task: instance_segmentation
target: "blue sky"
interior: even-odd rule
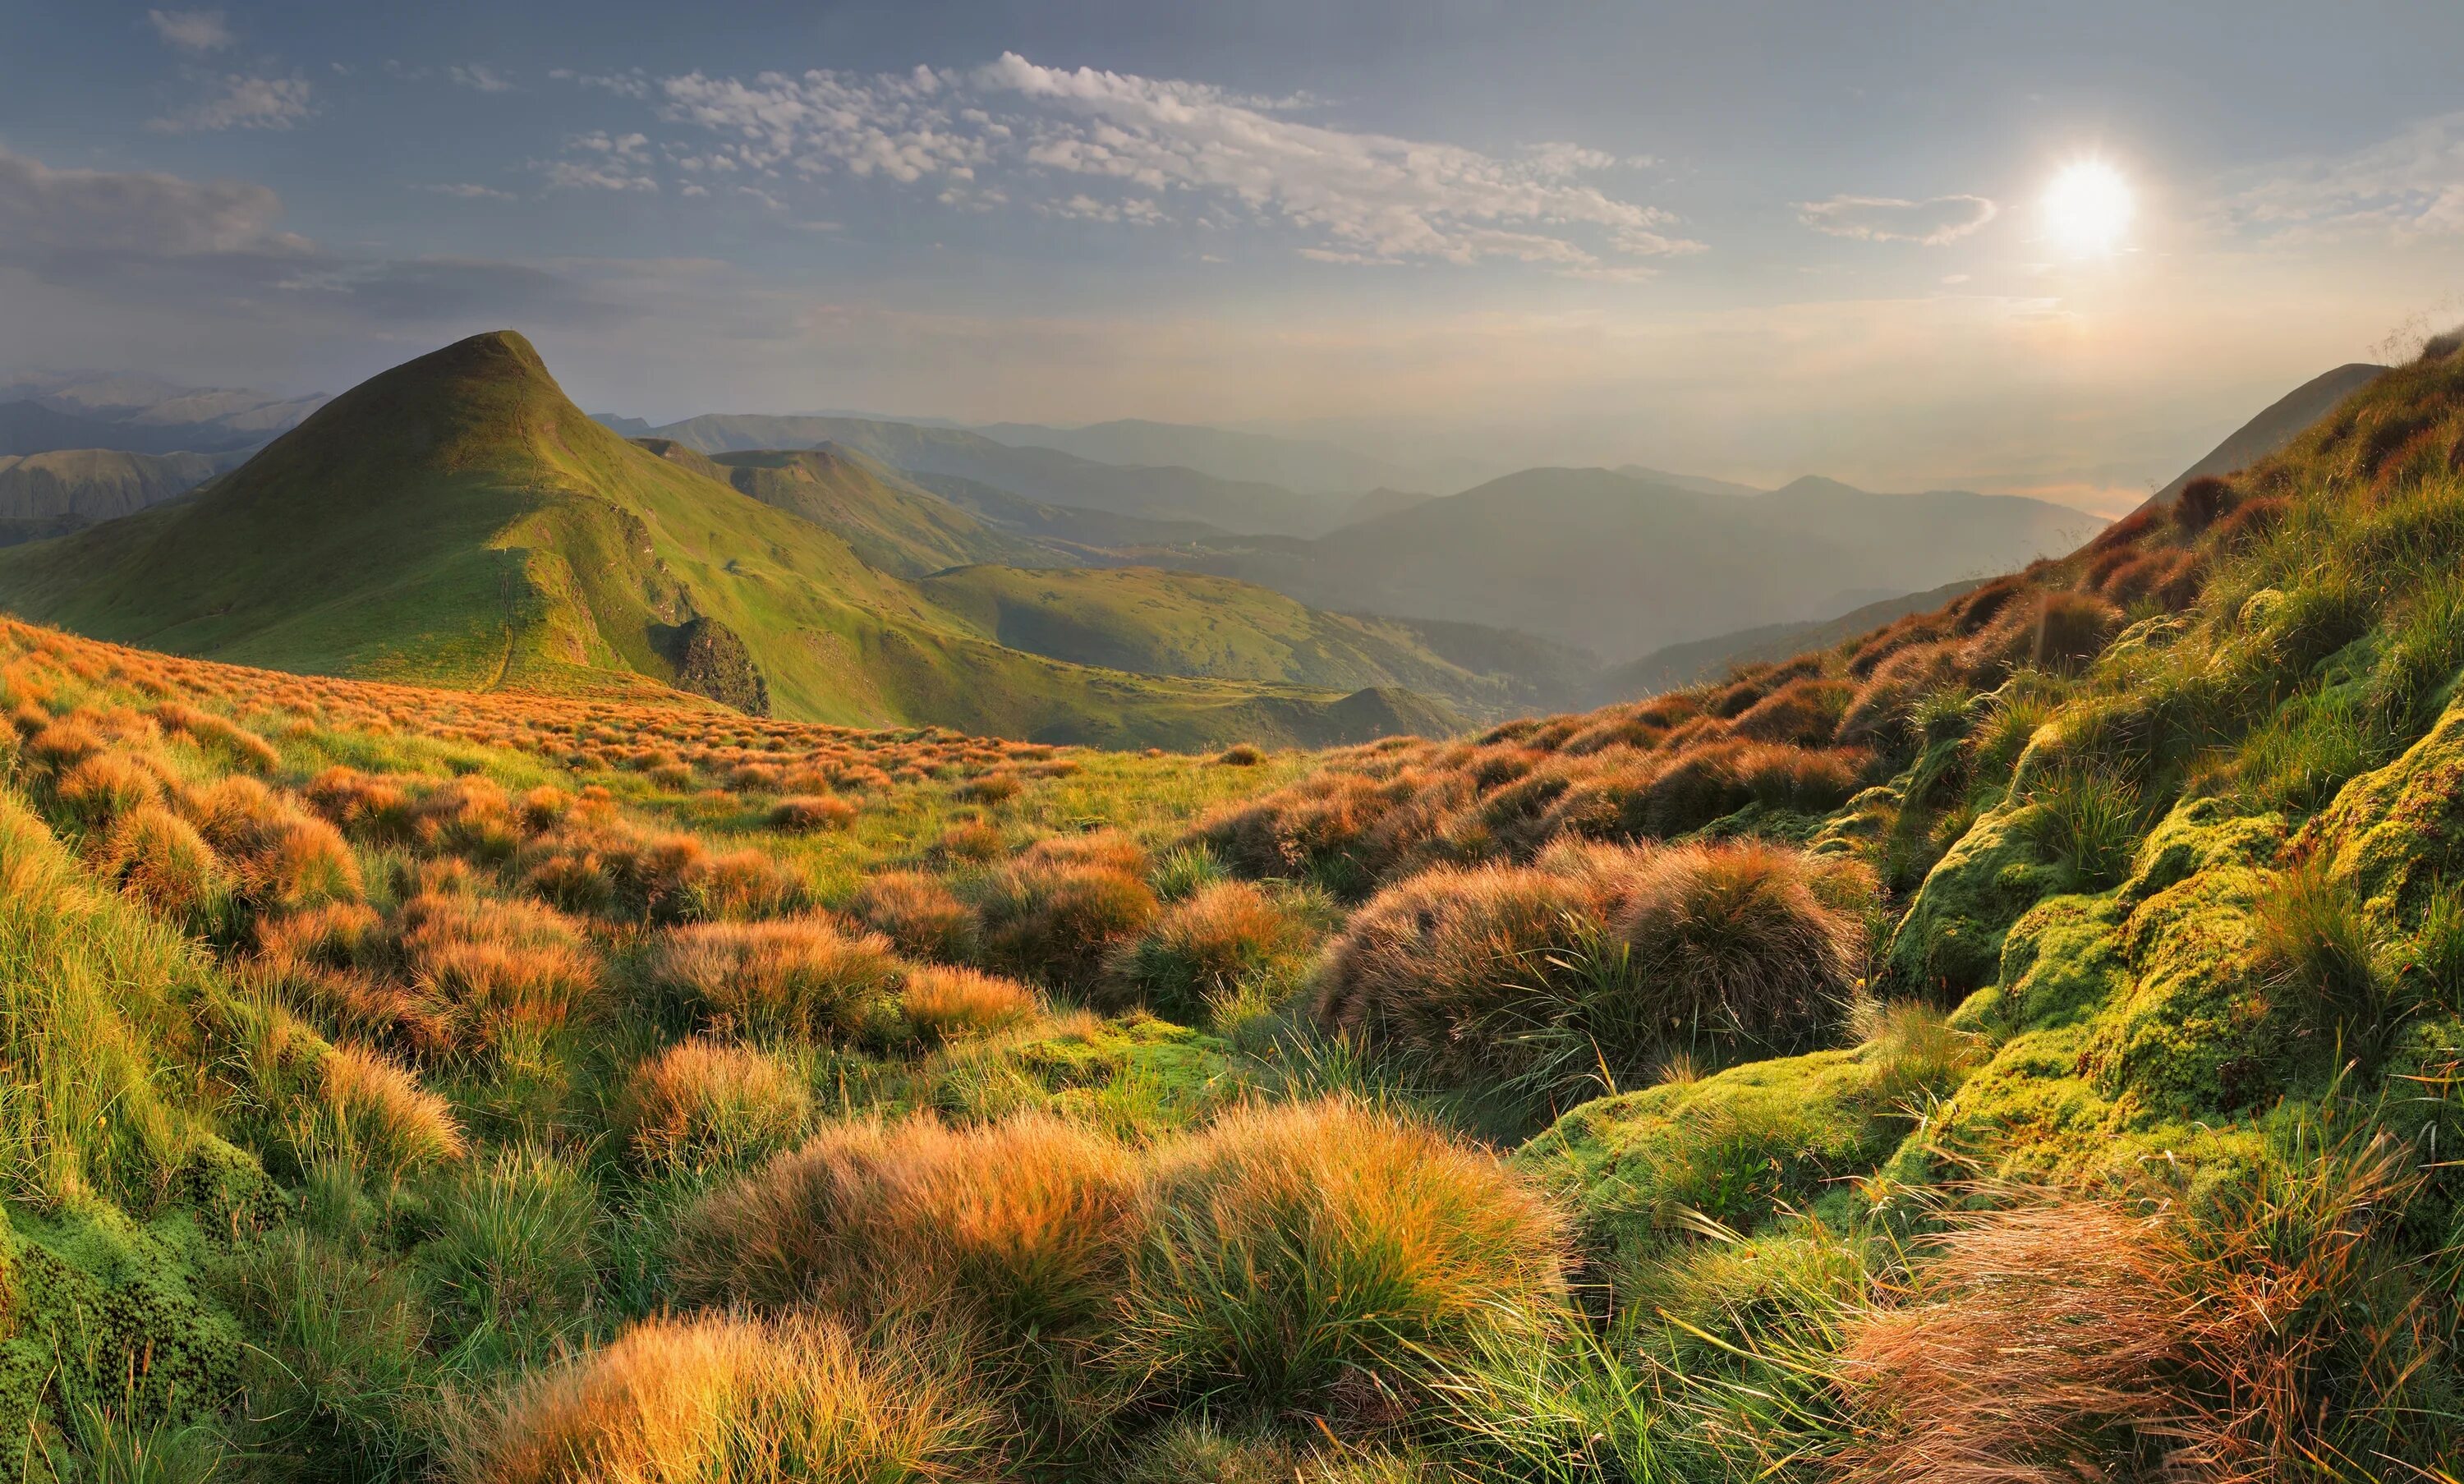
[[[0,370],[90,365],[288,390],[330,389],[471,329],[521,327],[586,405],[644,414],[833,408],[1068,423],[1129,415],[1320,433],[1382,450],[1463,452],[1497,462],[1642,463],[1770,481],[1815,469],[1872,485],[1962,484],[2108,503],[2167,475],[2272,396],[2422,317],[2464,317],[2463,6],[2230,4],[1448,3],[1082,4],[110,5],[0,0]],[[2112,251],[2066,251],[2040,208],[2048,181],[2087,157],[2121,173],[2135,209]]]

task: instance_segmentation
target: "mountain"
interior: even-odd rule
[[[1391,485],[1413,489],[1426,481],[1404,467],[1331,444],[1197,426],[1136,420],[1118,420],[1067,428],[1015,423],[978,426],[969,430],[1011,447],[1048,448],[1098,463],[1148,467],[1182,467],[1227,481],[1266,484],[1310,493],[1336,493]]]
[[[2282,449],[2353,393],[2381,377],[2388,368],[2377,364],[2356,362],[2340,366],[2307,382],[2265,408],[2143,504],[2142,508],[2168,506],[2190,480],[2203,475],[2229,475]]]
[[[1331,529],[1343,518],[1342,500],[1308,495],[1265,483],[1225,480],[1183,467],[1128,467],[1097,462],[1049,448],[1008,446],[962,429],[860,418],[712,414],[656,427],[649,433],[710,455],[737,450],[808,447],[825,442],[836,444],[913,475],[949,475],[973,480],[1040,502],[1103,511],[1151,520],[1198,521],[1239,534],[1314,535]]]
[[[1983,584],[1972,578],[1926,591],[1866,603],[1831,619],[1762,625],[1665,647],[1602,673],[1594,684],[1594,694],[1603,703],[1640,698],[1716,679],[1741,666],[1784,660],[1800,653],[1825,649],[1884,626],[1903,617],[1938,609]]]
[[[988,484],[956,475],[910,472],[908,479],[996,527],[1055,546],[1067,546],[1092,560],[1102,560],[1110,549],[1168,546],[1229,535],[1219,528],[1194,520],[1161,520],[1036,501]]]
[[[1659,470],[1636,463],[1617,467],[1616,472],[1645,482],[1713,495],[1749,497],[1766,492],[1756,488],[1729,480]]]
[[[2092,516],[2039,501],[1942,491],[1917,495],[1876,494],[1811,478],[1752,497],[1702,494],[1600,469],[1529,470],[1307,540],[1263,537],[1200,542],[1171,559],[1272,587],[1313,606],[1490,624],[1616,656],[1761,624],[1816,620],[1875,598],[2015,568],[2038,556],[2070,551],[2100,524]]]
[[[1071,662],[1153,674],[1283,682],[1333,689],[1401,687],[1442,699],[1466,715],[1485,719],[1562,704],[1576,693],[1595,666],[1589,656],[1522,636],[1314,610],[1266,588],[1227,578],[1146,568],[1028,571],[1010,567],[973,566],[943,573],[917,584],[925,596],[1003,645]]]
[[[211,455],[189,452],[156,455],[99,449],[71,449],[0,458],[0,545],[45,538],[128,514],[181,495],[239,461],[237,455]]]
[[[102,638],[275,668],[552,693],[657,698],[693,689],[735,706],[810,720],[943,724],[994,734],[1133,745],[1206,746],[1243,736],[1270,742],[1332,741],[1351,734],[1365,715],[1408,715],[1441,731],[1454,725],[1441,707],[1297,686],[1134,675],[1059,662],[992,643],[897,577],[870,567],[833,531],[623,440],[569,403],[526,340],[506,331],[473,338],[382,374],[337,399],[203,493],[58,539],[0,551],[0,600],[21,614]]]
[[[324,403],[323,397],[285,398],[247,389],[195,388],[144,375],[83,373],[66,376],[21,378],[0,385],[0,452],[20,454],[85,447],[133,452],[222,451],[254,447],[294,426]]]
[[[869,566],[902,577],[921,577],[952,567],[985,562],[1019,562],[1041,566],[1071,560],[1064,547],[1036,543],[997,528],[839,446],[825,444],[811,449],[741,451],[705,457],[671,440],[652,437],[635,440],[642,447],[770,505],[818,524],[843,538]]]

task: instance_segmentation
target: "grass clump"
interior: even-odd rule
[[[1142,931],[1156,918],[1161,906],[1143,877],[1143,866],[1128,870],[1115,861],[1055,859],[1049,853],[1025,857],[991,876],[983,884],[978,906],[983,953],[992,967],[1059,989],[1084,990],[1093,987],[1108,952]]]
[[[811,1097],[798,1073],[773,1056],[740,1044],[695,1037],[668,1048],[635,1066],[612,1113],[611,1124],[636,1161],[651,1169],[728,1167],[765,1155],[793,1143],[811,1114]]]
[[[856,923],[887,937],[902,955],[947,964],[963,964],[974,958],[979,945],[975,915],[939,877],[916,871],[888,871],[867,877],[847,906],[847,912]]]
[[[984,1036],[1027,1024],[1043,1012],[1034,990],[1018,981],[963,968],[922,964],[907,971],[898,1000],[899,1014],[911,1029],[932,1041],[945,1042]]]
[[[854,1038],[877,1028],[882,1013],[893,1000],[902,970],[887,939],[872,933],[849,934],[825,918],[809,917],[773,922],[691,925],[668,930],[653,949],[648,972],[653,986],[707,1021],[729,1023],[753,1035],[839,1040]]]
[[[1549,1206],[1495,1160],[1410,1119],[1339,1099],[1235,1112],[1161,1156],[1147,1193],[1135,1310],[1127,1338],[1143,1364],[1183,1395],[1228,1407],[1306,1409],[1351,1428],[1393,1427],[1424,1411],[1429,1385],[1495,1345],[1542,1339],[1564,1302],[1562,1229]]]
[[[445,1475],[463,1484],[785,1484],[805,1480],[864,1480],[870,1484],[924,1484],[949,1478],[982,1453],[979,1413],[922,1369],[860,1351],[843,1332],[821,1324],[704,1317],[645,1320],[601,1348],[521,1383],[491,1403],[469,1408],[457,1418],[447,1448]]]
[[[1257,885],[1243,882],[1221,882],[1200,887],[1163,910],[1143,933],[1116,948],[1108,962],[1102,1002],[1114,1007],[1142,1006],[1169,1019],[1187,1024],[1203,1023],[1217,1006],[1233,998],[1246,981],[1291,962],[1307,949],[1308,928]]]

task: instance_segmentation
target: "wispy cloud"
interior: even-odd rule
[[[1014,198],[1041,214],[1144,226],[1172,220],[1288,232],[1305,257],[1354,264],[1522,262],[1567,273],[1615,275],[1704,246],[1680,234],[1674,214],[1584,178],[1639,162],[1569,142],[1541,142],[1509,159],[1454,145],[1311,122],[1315,98],[1252,97],[1200,82],[1087,69],[1053,69],[1007,53],[979,69],[863,75],[825,71],[736,78],[694,73],[657,80],[661,118],[704,131],[703,142],[670,151],[678,168],[696,175],[736,172],[790,181],[836,176],[932,188],[942,203],[977,210]],[[623,81],[565,74],[573,81],[630,96]]]
[[[231,46],[235,40],[222,11],[180,11],[149,10],[147,16],[160,39],[182,52],[200,55]]]
[[[547,75],[554,80],[570,82],[583,87],[600,89],[623,97],[639,99],[649,98],[653,88],[652,80],[646,72],[638,68],[627,72],[602,74],[588,74],[566,68],[554,68]]]
[[[1926,246],[1944,246],[1980,230],[1999,214],[1994,201],[1973,194],[1952,194],[1919,200],[1840,194],[1824,201],[1798,204],[1799,219],[1804,225],[1830,235],[1874,242],[1904,242]]]
[[[660,188],[657,179],[649,172],[652,164],[649,141],[641,132],[614,135],[603,130],[568,138],[566,154],[560,159],[533,163],[553,187],[562,189],[592,189],[654,193]]]
[[[453,64],[447,69],[448,79],[455,84],[484,93],[498,94],[515,91],[515,83],[508,74],[484,64]]]
[[[467,200],[513,201],[518,199],[516,193],[473,183],[441,183],[428,185],[418,187],[429,192]]]
[[[2393,137],[2346,154],[2302,156],[2246,173],[2233,181],[2219,207],[2224,226],[2266,238],[2295,240],[2390,234],[2402,239],[2464,234],[2464,111],[2426,119]]]
[[[313,89],[306,79],[296,75],[287,77],[231,74],[209,78],[207,98],[186,112],[150,120],[148,127],[168,133],[213,132],[234,129],[286,130],[314,114]]]

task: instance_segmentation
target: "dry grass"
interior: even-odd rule
[[[849,934],[829,919],[816,916],[771,922],[701,924],[671,928],[658,940],[649,969],[652,984],[708,1019],[727,1022],[758,1035],[846,1039],[872,1031],[894,997],[902,971],[888,940],[873,933]]]
[[[1144,933],[1115,949],[1109,961],[1100,1001],[1114,1008],[1141,1005],[1165,1017],[1188,1024],[1203,1022],[1215,1004],[1234,994],[1244,981],[1299,956],[1308,947],[1307,929],[1255,885],[1240,882],[1220,882],[1204,886],[1165,909]]]
[[[860,811],[854,803],[834,795],[797,795],[781,798],[768,812],[765,822],[773,829],[795,833],[846,828],[853,822]]]
[[[1687,1040],[1703,1037],[1729,1043],[1780,1046],[1802,1043],[1843,1018],[1851,991],[1863,972],[1866,943],[1864,913],[1876,897],[1871,872],[1846,860],[1829,865],[1786,847],[1746,843],[1727,846],[1678,845],[1645,855],[1626,883],[1611,929],[1628,953],[1628,971],[1651,1002],[1650,1013],[1666,1030]]]
[[[319,1064],[321,1109],[337,1150],[353,1156],[363,1169],[389,1178],[463,1157],[468,1144],[446,1101],[423,1087],[415,1074],[371,1050],[343,1043],[333,1047]]]
[[[811,1113],[811,1097],[798,1074],[778,1059],[748,1046],[695,1038],[671,1046],[634,1068],[612,1113],[611,1125],[639,1163],[655,1168],[694,1168],[731,1164],[787,1146],[800,1134]]]
[[[1538,1338],[1560,1313],[1565,1255],[1557,1214],[1489,1154],[1455,1144],[1430,1127],[1347,1100],[1240,1110],[1160,1156],[1144,1199],[1147,1228],[1129,1342],[1138,1361],[1188,1395],[1314,1410],[1351,1428],[1378,1428],[1403,1420],[1420,1404],[1422,1385],[1489,1348]]]
[[[1099,861],[1080,862],[1031,854],[994,873],[981,886],[978,908],[983,953],[992,966],[1050,986],[1075,988],[1092,986],[1108,951],[1144,929],[1159,912],[1159,901],[1142,877]]]
[[[824,1480],[923,1484],[966,1473],[979,1448],[980,1414],[917,1367],[861,1354],[842,1331],[811,1322],[766,1323],[715,1316],[646,1320],[605,1346],[520,1384],[493,1403],[462,1409],[447,1449],[446,1474],[463,1484],[780,1484]]]
[[[885,935],[903,955],[949,964],[962,964],[973,958],[979,946],[974,914],[938,877],[915,871],[888,871],[867,877],[846,909],[862,926]]]
[[[1021,1115],[1000,1124],[957,1131],[924,1117],[894,1124],[839,1124],[706,1201],[686,1225],[676,1255],[677,1277],[687,1292],[770,1309],[814,1302],[862,1324],[902,1316],[966,1314],[995,1344],[1096,1339],[1115,1320],[1137,1234],[1136,1163],[1124,1146],[1099,1132],[1043,1115]]]
[[[910,1027],[932,1041],[946,1042],[993,1033],[1026,1023],[1041,1014],[1041,1003],[1032,988],[1016,980],[959,967],[927,964],[909,968],[899,996],[899,1012]]]

